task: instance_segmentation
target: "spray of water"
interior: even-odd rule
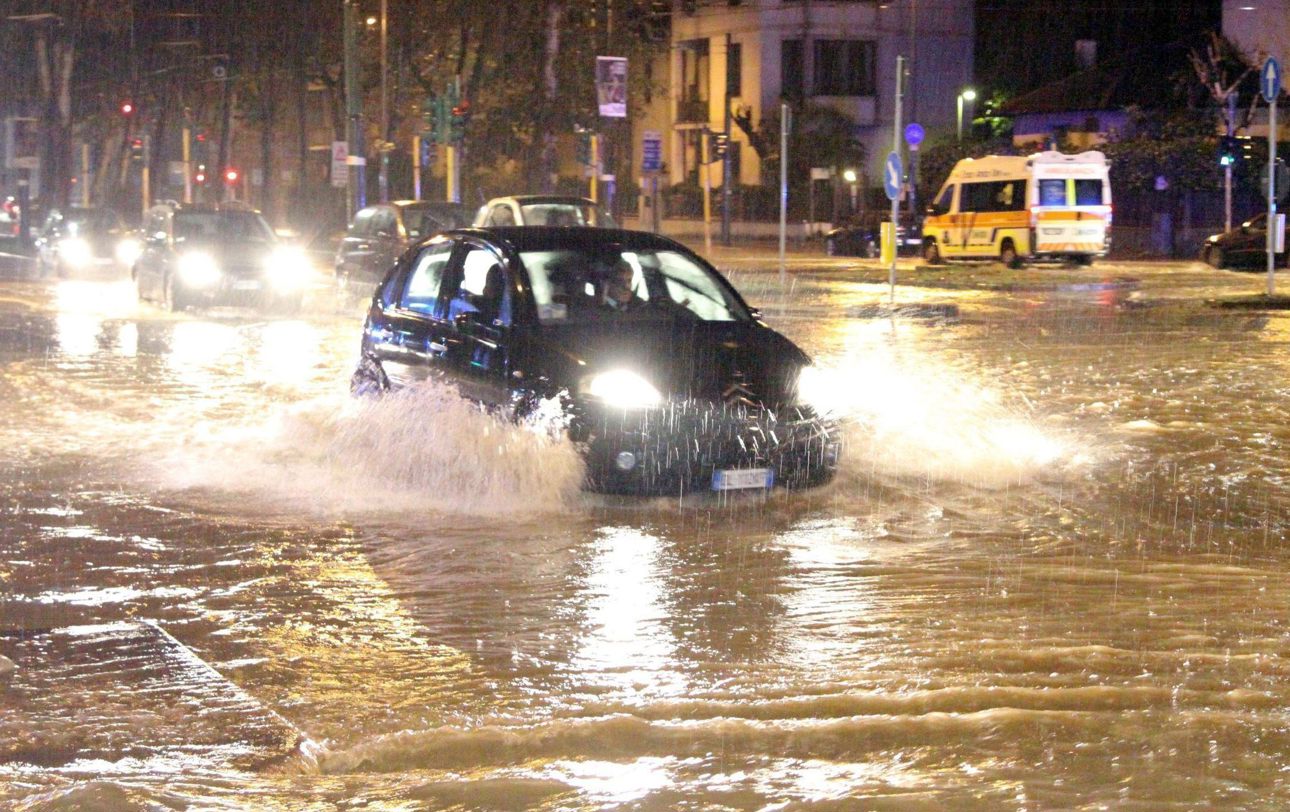
[[[858,477],[871,472],[893,476],[957,481],[986,488],[997,488],[1039,477],[1088,460],[1077,444],[1035,416],[1024,402],[1012,403],[999,391],[964,377],[961,372],[929,362],[926,356],[905,360],[870,351],[820,364],[821,391],[827,394],[824,408],[841,419],[846,427],[847,452],[842,471]]]
[[[196,430],[163,459],[164,480],[169,487],[232,490],[327,511],[416,510],[484,515],[542,513],[566,507],[576,498],[585,473],[575,447],[557,433],[512,424],[486,413],[444,385],[428,383],[376,398],[325,397],[279,408],[276,414],[238,424]]]

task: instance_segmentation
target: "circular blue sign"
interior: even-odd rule
[[[923,127],[917,123],[910,123],[904,127],[904,140],[910,147],[915,147],[922,143],[925,137],[925,132]]]

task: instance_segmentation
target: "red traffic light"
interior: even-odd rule
[[[207,178],[204,171],[198,171],[194,177],[194,181],[199,184],[204,184]]]
[[[131,101],[123,101],[120,106],[120,110],[123,115],[129,115],[133,113],[135,108]]]
[[[236,169],[230,168],[225,170],[224,177],[225,182],[231,185],[236,183],[239,178],[239,173]]]

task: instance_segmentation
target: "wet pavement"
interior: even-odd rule
[[[831,406],[848,424],[844,469],[832,485],[808,492],[638,501],[582,493],[580,460],[567,443],[501,424],[432,386],[408,398],[359,404],[347,396],[361,314],[336,307],[322,281],[301,319],[271,319],[240,310],[171,314],[137,303],[127,280],[0,280],[0,698],[0,806],[22,809],[825,809],[1284,808],[1290,724],[1290,587],[1285,576],[1290,509],[1290,312],[1220,304],[1261,294],[1264,276],[1215,271],[1194,263],[1103,263],[1087,269],[952,266],[931,271],[903,262],[894,304],[878,264],[795,255],[781,279],[773,252],[715,251],[717,261],[754,305],[836,376]]]

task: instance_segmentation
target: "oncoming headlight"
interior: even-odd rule
[[[73,266],[81,266],[87,264],[92,258],[92,252],[90,246],[84,239],[76,237],[69,237],[61,240],[58,244],[58,252],[62,260],[67,264]]]
[[[136,239],[132,237],[126,237],[119,241],[115,249],[115,257],[120,264],[128,267],[133,266],[141,254],[142,248],[140,242]]]
[[[178,266],[178,272],[182,280],[188,285],[194,287],[209,287],[217,283],[220,278],[220,271],[213,257],[203,252],[191,252],[182,255],[179,259]]]
[[[586,394],[602,401],[608,405],[626,409],[635,408],[646,408],[657,405],[662,398],[658,390],[641,376],[628,370],[613,370],[594,375],[587,382],[585,388]]]
[[[266,275],[272,285],[281,290],[297,290],[306,284],[313,269],[308,259],[301,250],[293,248],[281,247],[274,250],[265,260]]]

